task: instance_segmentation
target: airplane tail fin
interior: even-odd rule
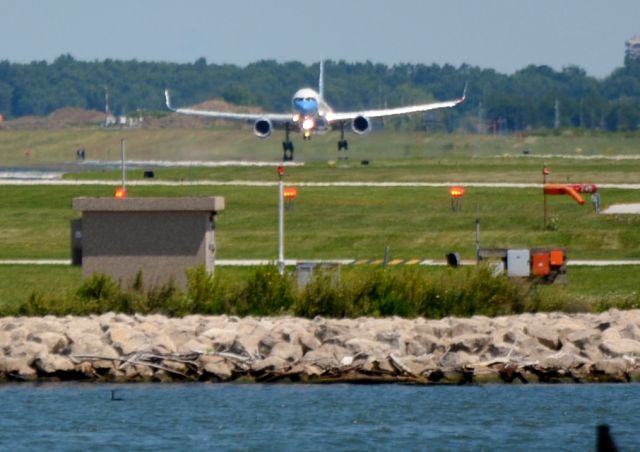
[[[318,92],[321,100],[324,100],[324,70],[323,59],[320,60],[319,82],[319,88]]]
[[[165,100],[166,106],[169,110],[174,111],[175,111],[175,108],[172,107],[171,102],[169,91],[168,89],[165,89]]]

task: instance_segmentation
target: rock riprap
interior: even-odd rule
[[[489,318],[485,317],[430,319],[376,318],[341,319],[278,317],[189,316],[183,318],[114,314],[84,317],[0,317],[0,379],[6,381],[63,380],[130,381],[304,381],[313,382],[356,381],[421,383],[520,382],[640,381],[640,310],[621,311],[611,310],[600,314],[539,313]]]

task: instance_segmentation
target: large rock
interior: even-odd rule
[[[258,374],[261,374],[269,372],[281,371],[289,365],[286,360],[278,356],[270,356],[262,360],[257,361],[251,365],[251,371]]]
[[[610,359],[606,359],[596,362],[593,366],[596,375],[603,374],[607,376],[616,378],[622,380],[626,380],[627,375],[627,371],[629,367],[629,363],[625,360],[621,358],[614,358]]]
[[[41,343],[33,342],[12,342],[11,346],[7,348],[8,353],[6,353],[7,356],[15,358],[26,358],[29,366],[37,358],[42,355],[48,354],[47,346]]]
[[[318,338],[314,335],[308,332],[303,332],[297,339],[305,354],[309,351],[314,350],[321,346],[322,344]]]
[[[446,320],[430,320],[428,323],[419,325],[414,328],[415,333],[419,335],[431,336],[435,337],[439,339],[450,338],[451,336],[451,328],[450,323]]]
[[[525,327],[524,332],[531,337],[535,338],[539,343],[548,348],[552,350],[558,350],[560,347],[560,342],[558,333],[551,327],[537,324],[534,323]]]
[[[450,352],[444,355],[440,360],[440,364],[443,369],[450,370],[458,370],[470,366],[476,365],[479,361],[478,357],[462,351],[456,352]]]
[[[573,331],[566,336],[566,341],[573,344],[580,349],[585,349],[588,344],[593,344],[600,341],[602,334],[599,329],[590,328],[576,331]]]
[[[485,317],[476,316],[471,318],[456,318],[450,319],[450,334],[452,338],[456,338],[458,336],[466,336],[479,334],[486,335],[491,333],[491,329],[489,319]]]
[[[236,340],[237,334],[235,331],[231,330],[223,329],[216,327],[212,327],[203,332],[198,335],[203,337],[210,341],[213,346],[220,349],[226,348],[230,348],[234,341]]]
[[[354,355],[348,349],[332,344],[326,343],[314,350],[307,352],[303,357],[301,361],[307,364],[312,364],[324,369],[340,367],[343,358]]]
[[[70,341],[66,335],[51,331],[46,331],[42,332],[31,333],[27,338],[27,340],[45,345],[50,354],[51,353],[57,354],[66,352]]]
[[[278,357],[282,359],[288,363],[298,362],[303,356],[302,349],[300,346],[286,342],[278,342],[275,346],[271,348],[270,352],[269,357]]]
[[[68,358],[64,356],[53,354],[43,354],[34,360],[33,367],[37,370],[39,374],[49,375],[50,374],[54,374],[58,372],[69,372],[75,370],[75,364]]]
[[[391,354],[392,359],[390,361],[393,366],[398,368],[398,370],[413,376],[422,376],[439,368],[438,364],[433,357],[427,355],[419,356],[411,356],[399,357]]]
[[[5,331],[1,330],[0,331],[0,354],[4,354],[3,350],[5,347],[9,347],[12,341],[9,333]]]
[[[607,355],[611,357],[618,357],[631,356],[640,357],[640,342],[634,340],[621,338],[617,339],[608,338],[603,340],[602,344],[600,345],[600,349]]]
[[[455,336],[451,339],[450,350],[452,352],[462,351],[467,353],[479,355],[487,347],[490,342],[490,338],[488,335],[478,334],[466,334]]]
[[[33,380],[37,378],[37,371],[29,365],[33,360],[33,358],[24,356],[22,357],[6,357],[0,358],[0,376],[7,378],[18,380]]]
[[[205,372],[213,375],[219,379],[225,381],[232,379],[234,366],[222,357],[207,355],[202,355],[199,360],[200,365]]]
[[[375,355],[386,355],[391,352],[392,348],[388,343],[356,337],[357,338],[350,339],[343,345],[354,355],[363,355],[367,357]]]
[[[75,335],[75,340],[70,345],[69,355],[74,356],[103,357],[103,358],[114,359],[120,356],[113,347],[103,342],[101,336],[89,333],[87,333],[80,335]]]
[[[126,326],[114,325],[109,328],[106,334],[106,338],[111,345],[123,355],[128,355],[140,352],[165,353],[172,353],[176,351],[175,346],[167,335],[161,332],[156,329],[152,331],[140,332],[136,329]]]
[[[544,369],[558,371],[565,370],[567,371],[586,364],[586,361],[571,353],[560,352],[542,359],[539,363],[539,367]]]
[[[619,332],[621,337],[625,339],[628,339],[636,341],[640,341],[640,328],[637,324],[631,323],[627,323],[625,326],[620,328]]]

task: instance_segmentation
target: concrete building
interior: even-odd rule
[[[81,221],[72,222],[72,242],[76,248],[74,260],[80,255],[84,277],[97,273],[106,273],[124,285],[131,282],[138,272],[142,269],[145,286],[157,286],[172,280],[180,287],[185,287],[187,282],[185,272],[188,268],[203,265],[210,273],[214,270],[216,248],[215,241],[215,218],[217,213],[224,209],[224,197],[189,197],[181,198],[73,198],[73,209],[82,213]],[[76,251],[79,245],[81,252]]]

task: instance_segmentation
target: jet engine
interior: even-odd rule
[[[270,120],[265,118],[257,120],[254,124],[253,131],[256,136],[260,138],[266,138],[270,136],[272,132],[273,128]]]
[[[369,133],[372,129],[371,122],[368,117],[362,116],[358,116],[353,119],[351,126],[353,132],[359,135],[364,135]]]

